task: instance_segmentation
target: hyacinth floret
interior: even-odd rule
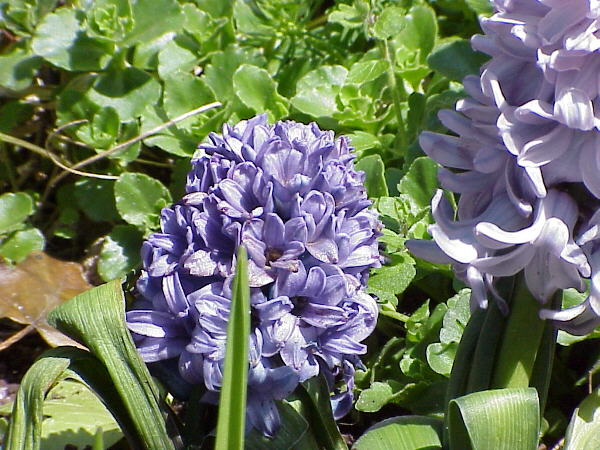
[[[438,117],[455,135],[424,132],[420,138],[420,145],[430,157],[445,166],[439,173],[440,186],[460,195],[456,218],[440,192],[433,198],[432,211],[436,223],[429,229],[434,241],[411,241],[406,244],[416,255],[432,261],[452,264],[457,275],[472,287],[472,306],[486,307],[491,295],[505,312],[508,308],[495,289],[496,279],[522,273],[531,293],[548,308],[540,310],[540,317],[554,321],[561,328],[574,334],[587,334],[600,324],[600,240],[598,211],[600,204],[600,3],[596,0],[494,0],[495,14],[480,21],[485,35],[473,37],[472,47],[492,57],[481,69],[479,77],[469,76],[463,81],[468,97],[458,102],[455,111],[442,111]],[[550,307],[551,298],[557,290],[571,288],[585,291],[584,277],[591,280],[588,299],[579,306],[561,311]]]
[[[137,285],[140,299],[126,317],[139,351],[148,363],[177,357],[181,377],[190,384],[203,384],[207,387],[206,401],[216,401],[221,386],[236,248],[242,243],[247,249],[251,308],[247,423],[271,437],[276,431],[280,420],[274,401],[284,399],[301,382],[322,372],[330,387],[335,417],[342,417],[352,405],[353,374],[360,361],[357,355],[367,352],[363,340],[374,330],[378,312],[376,301],[365,292],[369,269],[381,265],[377,241],[381,225],[366,195],[363,173],[355,171],[350,147],[346,137],[335,138],[332,131],[323,131],[315,124],[306,125],[289,121],[269,125],[263,114],[233,126],[225,125],[221,134],[212,133],[193,160],[187,181],[186,194],[180,202],[162,211],[160,232],[152,234],[142,246],[143,271]]]

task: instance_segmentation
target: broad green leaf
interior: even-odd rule
[[[162,208],[167,206],[171,201],[171,197],[169,192],[165,186],[159,181],[145,174],[129,172],[121,175],[115,183],[114,188],[116,207],[119,213],[124,220],[130,224],[150,229],[158,227],[159,215]]]
[[[49,315],[48,320],[54,326],[89,349],[92,354],[106,367],[115,392],[121,400],[135,429],[122,428],[124,432],[135,437],[134,442],[143,442],[142,447],[150,449],[173,449],[173,444],[167,434],[164,420],[159,405],[158,391],[145,365],[136,350],[130,334],[124,322],[125,308],[124,296],[119,281],[113,281],[87,291],[54,309]]]
[[[587,396],[579,406],[575,409],[565,436],[565,450],[579,450],[600,448],[600,389],[596,389],[594,392]]]
[[[414,5],[409,11],[405,18],[406,24],[399,36],[398,41],[408,48],[414,50],[419,50],[419,58],[421,62],[425,62],[426,57],[434,47],[438,29],[435,13],[432,8],[426,5]]]
[[[167,152],[178,156],[191,157],[197,148],[198,142],[197,136],[175,125],[143,140],[144,144],[148,146],[156,146]],[[168,116],[162,107],[152,105],[148,105],[142,116],[142,133],[150,130],[173,118]]]
[[[54,13],[47,15],[36,29],[31,45],[34,53],[42,57],[51,63],[61,68],[72,71],[95,71],[103,69],[111,57],[115,47],[110,41],[96,37],[90,37],[82,32],[83,13],[74,9],[64,7],[59,9]]]
[[[6,101],[0,108],[0,132],[10,134],[16,127],[30,119],[33,115],[34,110],[33,106],[25,101],[27,100],[16,100],[12,101]],[[4,66],[3,67],[0,61],[0,72]],[[0,81],[0,87],[2,84]]]
[[[536,450],[538,445],[538,436],[540,425],[540,415],[537,391],[533,388],[523,388],[519,389],[502,389],[477,392],[452,400],[449,405],[448,420],[450,447],[463,450],[486,450],[490,449],[499,450]]]
[[[364,25],[369,13],[369,4],[364,0],[356,0],[352,6],[342,3],[336,5],[335,9],[328,15],[327,20],[332,23],[338,23],[345,27],[350,29],[364,26]]]
[[[34,75],[42,62],[42,59],[22,49],[18,48],[9,53],[1,56],[0,57],[0,85],[10,90],[17,91],[27,88],[31,83]]]
[[[232,287],[232,295],[227,332],[227,341],[222,385],[219,400],[219,408],[215,450],[242,450],[244,446],[246,410],[247,382],[249,362],[248,358],[250,327],[250,294],[248,278],[248,267],[247,254],[244,247],[240,246],[237,251],[235,275]]]
[[[457,39],[438,46],[427,58],[427,63],[430,68],[453,80],[460,81],[466,76],[472,74],[478,74],[481,66],[485,61],[489,59],[486,55],[473,50],[469,41],[461,39]]]
[[[389,301],[396,306],[397,300],[395,296],[404,292],[416,275],[415,262],[406,252],[398,254],[395,254],[388,265],[373,270],[368,284],[367,291],[378,296],[382,300]]]
[[[179,32],[183,26],[184,16],[181,7],[175,0],[136,0],[132,2],[134,22],[134,28],[127,34],[124,44],[132,44],[140,42],[150,42],[160,37],[169,32]]]
[[[0,233],[7,233],[21,227],[24,220],[33,213],[34,206],[32,198],[27,194],[23,192],[16,193],[7,193],[0,196]]]
[[[158,71],[160,78],[164,80],[174,75],[178,72],[186,73],[195,67],[198,61],[198,57],[190,50],[182,46],[175,40],[170,40],[158,54]],[[185,6],[192,6],[191,4],[187,4]]]
[[[377,148],[381,147],[382,143],[376,135],[362,131],[356,131],[352,134],[346,135],[350,140],[351,145],[354,147],[355,151],[360,154],[362,152],[373,148]]]
[[[233,87],[236,94],[245,105],[258,113],[267,112],[270,121],[275,121],[281,118],[287,114],[287,99],[278,94],[276,82],[272,79],[267,71],[261,68],[252,65],[244,64],[237,69],[233,76]]]
[[[449,376],[451,372],[453,363],[458,347],[458,343],[454,342],[444,344],[442,343],[433,343],[428,346],[426,355],[429,366],[436,372],[445,376]]]
[[[164,85],[163,106],[170,120],[180,115],[206,104],[211,103],[214,99],[213,94],[203,79],[188,73],[181,72],[177,72],[164,79]],[[200,119],[196,116],[178,123],[176,127],[190,130],[192,125]]]
[[[344,84],[348,73],[347,69],[341,66],[322,66],[308,73],[297,82],[296,95],[291,99],[291,103],[295,108],[304,113],[316,118],[330,116],[339,110],[336,102],[336,98],[341,88]]]
[[[119,214],[116,210],[114,192],[114,181],[88,178],[84,178],[76,182],[73,190],[75,199],[78,207],[92,220],[98,222],[106,221],[111,222],[119,219]]]
[[[140,263],[140,250],[143,238],[142,234],[136,227],[128,225],[117,225],[105,239],[100,252],[97,269],[100,276],[104,281],[108,281],[123,277],[130,271],[136,268]]]
[[[442,425],[439,420],[427,417],[419,416],[401,416],[387,419],[378,423],[367,430],[357,441],[352,448],[354,450],[433,450],[442,448],[440,436]]]
[[[429,206],[432,198],[438,186],[437,175],[438,164],[426,156],[415,159],[406,174],[399,183],[398,188],[400,192],[408,195],[420,207],[425,207]]]
[[[156,79],[144,71],[134,67],[128,67],[124,69],[114,69],[102,74],[98,76],[91,90],[87,93],[87,97],[93,102],[102,107],[112,107],[117,111],[122,121],[127,121],[135,119],[140,116],[147,104],[152,104],[158,101],[160,96],[160,85]]]
[[[395,6],[389,6],[384,9],[377,19],[373,28],[374,35],[379,39],[385,40],[399,33],[406,26],[405,17],[405,12],[401,7]]]
[[[251,64],[259,66],[263,58],[252,49],[246,47],[242,48],[234,45],[229,45],[225,50],[216,52],[212,55],[210,64],[206,68],[206,72],[204,76],[207,84],[215,94],[215,98],[222,102],[232,100],[235,95],[233,87],[233,75],[242,64]]]
[[[94,393],[81,383],[70,381],[62,381],[49,392],[44,402],[43,411],[43,420],[41,430],[41,447],[45,450],[61,450],[69,446],[75,446],[81,449],[94,443],[96,439],[95,435],[99,433],[107,447],[113,445],[124,436],[113,417],[107,410]]]
[[[352,65],[345,81],[345,84],[357,84],[359,85],[376,79],[386,71],[387,67],[387,63],[382,60],[371,60],[356,63]]]
[[[9,261],[17,263],[23,261],[32,251],[40,251],[44,249],[45,241],[44,235],[36,228],[26,228],[15,232],[0,243],[0,255]]]
[[[388,195],[387,185],[385,179],[384,173],[385,167],[380,155],[378,154],[362,157],[355,165],[356,169],[359,170],[364,171],[366,176],[365,185],[369,198],[376,198]]]

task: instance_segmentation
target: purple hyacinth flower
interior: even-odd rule
[[[191,384],[204,384],[208,390],[206,401],[214,401],[221,386],[236,248],[243,243],[248,251],[252,320],[249,359],[248,424],[272,437],[279,425],[279,416],[275,401],[282,400],[302,381],[321,373],[332,381],[332,402],[337,416],[348,411],[352,396],[354,366],[361,363],[357,356],[366,352],[364,340],[375,328],[378,312],[375,300],[365,292],[369,270],[380,265],[377,240],[381,225],[366,196],[363,173],[355,171],[350,146],[345,138],[335,138],[332,132],[320,130],[316,124],[305,125],[293,122],[280,122],[270,126],[263,114],[233,126],[225,125],[222,134],[212,133],[192,163],[184,198],[176,205],[162,211],[161,231],[150,236],[143,246],[143,271],[137,286],[141,297],[128,314],[128,323],[143,358],[148,361],[178,358],[180,375]]]
[[[440,111],[440,121],[457,136],[425,132],[420,136],[420,145],[429,156],[444,166],[438,174],[441,187],[460,195],[456,212],[437,193],[432,202],[432,213],[436,222],[429,231],[434,241],[408,241],[407,246],[415,255],[434,262],[451,264],[457,276],[472,288],[471,305],[486,307],[490,294],[502,309],[508,309],[493,286],[498,278],[523,273],[529,290],[543,304],[558,290],[572,287],[581,290],[585,287],[583,279],[591,277],[590,295],[584,304],[564,311],[541,310],[540,316],[575,334],[585,334],[600,322],[600,310],[597,299],[600,280],[596,263],[600,240],[600,215],[596,207],[600,192],[600,88],[598,81],[600,41],[600,3],[595,0],[493,0],[496,14],[480,22],[485,35],[472,38],[473,47],[491,56],[478,77],[468,76],[463,82],[469,97],[458,102],[455,111]]]

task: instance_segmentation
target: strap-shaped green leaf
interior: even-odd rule
[[[537,392],[534,388],[519,388],[517,389],[502,389],[477,392],[452,400],[449,405],[448,418],[450,448],[458,450],[537,450],[540,421],[539,402]]]
[[[48,316],[49,323],[73,339],[87,347],[96,358],[105,366],[116,391],[123,402],[135,431],[123,430],[126,434],[138,436],[144,449],[173,449],[174,445],[168,436],[163,415],[160,409],[158,391],[145,365],[139,356],[124,321],[124,297],[119,281],[113,281],[85,292],[54,309]]]
[[[422,416],[402,416],[387,419],[373,426],[362,435],[353,446],[353,450],[434,450],[442,448],[441,439],[442,422],[439,420]]]
[[[39,449],[42,429],[44,399],[51,389],[60,381],[66,378],[74,379],[81,382],[98,395],[118,422],[120,426],[128,435],[128,439],[134,448],[143,448],[143,442],[135,432],[135,428],[123,402],[115,390],[105,367],[92,355],[88,352],[74,347],[60,347],[46,352],[39,360],[35,362],[25,375],[17,394],[11,415],[10,426],[6,444],[6,448],[11,450],[22,449]]]
[[[248,357],[250,326],[250,296],[247,267],[248,263],[245,247],[239,246],[236,261],[236,271],[232,288],[232,295],[227,334],[226,354],[224,364],[224,371],[219,404],[219,410],[215,450],[242,450],[244,445],[248,366]]]
[[[341,435],[333,416],[330,399],[330,394],[324,376],[321,374],[302,383],[302,387],[298,392],[299,398],[301,399],[309,421],[310,427],[321,447],[330,450],[347,450],[347,446]]]
[[[586,397],[574,412],[565,437],[565,450],[574,450],[595,449],[600,448],[600,389],[598,389]]]

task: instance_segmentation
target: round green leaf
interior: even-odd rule
[[[440,421],[433,418],[421,416],[401,416],[387,419],[376,424],[366,431],[353,446],[353,450],[434,450],[442,448],[440,437],[442,429],[442,425]]]
[[[88,98],[98,105],[106,107],[111,107],[117,110],[122,121],[128,121],[134,119],[140,116],[146,105],[156,103],[160,97],[160,84],[152,76],[141,70],[134,67],[129,67],[122,70],[112,70],[99,76],[94,84],[93,89],[89,91]]]
[[[142,234],[136,227],[128,225],[117,225],[106,238],[102,246],[98,263],[98,272],[104,281],[108,281],[122,277],[135,268],[140,262],[140,255],[139,250],[142,244],[143,238]]]
[[[56,66],[73,71],[90,71],[101,70],[110,59],[115,46],[108,40],[97,38],[92,38],[84,34],[80,21],[82,12],[69,8],[62,8],[53,13],[47,15],[37,28],[32,41],[32,48],[34,52]]]
[[[33,211],[33,200],[28,194],[21,192],[17,193],[7,193],[0,196],[0,233],[4,233],[12,231],[19,228],[21,224]]]
[[[171,202],[171,197],[169,192],[165,186],[159,181],[147,175],[139,173],[123,173],[115,183],[114,190],[117,210],[123,219],[130,224],[149,229],[158,228],[160,211]]]
[[[489,58],[482,53],[473,50],[469,41],[462,39],[458,39],[443,44],[437,47],[427,58],[427,63],[430,68],[453,80],[460,81],[466,76],[472,74],[478,74],[481,66]]]
[[[420,207],[430,206],[430,202],[438,186],[437,176],[438,164],[426,156],[415,159],[406,174],[399,183],[398,188],[401,193],[406,194]]]
[[[119,215],[116,209],[113,190],[115,181],[107,180],[85,178],[77,182],[74,187],[74,196],[80,209],[92,220],[98,222],[111,221],[115,221],[119,219]]]
[[[257,112],[267,112],[270,121],[274,121],[279,119],[287,114],[287,100],[277,92],[277,84],[272,79],[267,71],[258,67],[246,64],[242,64],[233,75],[233,84],[235,92],[243,104]]]
[[[308,73],[298,81],[297,88],[297,93],[291,100],[292,105],[300,111],[317,118],[333,115],[338,109],[336,98],[348,74],[348,70],[342,66],[322,66]]]
[[[36,228],[28,228],[26,229],[17,231],[1,243],[0,248],[0,255],[10,261],[17,263],[23,261],[31,252],[44,249],[45,239],[42,233]]]
[[[17,49],[8,54],[0,56],[0,85],[12,90],[17,91],[27,88],[31,84],[33,76],[42,62],[41,58],[34,56],[27,51],[22,49]]]

